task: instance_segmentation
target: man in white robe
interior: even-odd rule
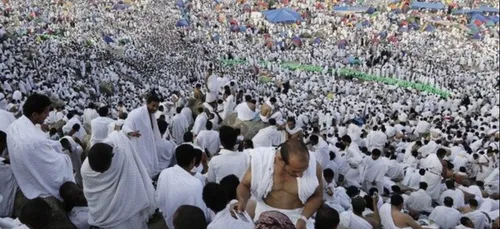
[[[382,227],[386,229],[395,229],[404,228],[423,229],[410,215],[402,213],[402,211],[404,205],[404,201],[402,196],[397,194],[391,195],[390,203],[383,204],[379,211],[381,222]]]
[[[245,211],[247,202],[251,194],[257,201],[254,219],[258,219],[261,213],[270,210],[276,210],[288,216],[297,229],[310,229],[314,227],[312,222],[308,220],[317,210],[323,202],[322,191],[322,171],[313,154],[308,152],[307,148],[303,143],[296,140],[289,140],[283,144],[279,150],[272,148],[259,148],[249,151],[251,159],[250,167],[243,178],[237,189],[238,203],[237,209],[241,212]],[[277,188],[276,184],[285,184],[281,188],[287,195],[280,194],[273,186]],[[297,184],[297,189],[293,188]]]
[[[132,111],[130,113],[125,121],[123,129],[127,135],[132,137],[131,140],[135,150],[139,155],[140,160],[146,168],[151,178],[155,177],[160,172],[157,148],[157,143],[161,138],[156,119],[154,119],[154,114],[158,107],[160,100],[156,95],[150,95],[147,100],[147,104]]]
[[[146,223],[155,210],[157,205],[155,201],[154,192],[154,188],[152,182],[146,169],[140,161],[138,152],[135,152],[133,145],[126,133],[122,131],[115,131],[108,136],[102,143],[97,143],[89,150],[87,159],[83,163],[81,170],[83,180],[84,194],[87,200],[89,211],[89,224],[96,227],[117,229],[122,228],[147,228]]]
[[[315,157],[318,162],[322,167],[323,168],[327,168],[329,164],[330,160],[330,150],[327,143],[321,138],[316,135],[312,135],[309,139],[310,142],[313,147],[312,151],[315,155]]]
[[[207,156],[213,156],[219,151],[220,147],[219,132],[213,130],[213,126],[212,122],[208,121],[205,126],[207,130],[204,130],[200,131],[195,140],[196,144],[204,151],[207,150],[210,155]]]
[[[479,210],[479,205],[477,200],[475,199],[471,199],[470,198],[469,202],[470,210],[462,216],[469,218],[474,224],[474,228],[477,229],[482,229],[487,227],[488,226],[489,228],[489,220],[485,213]]]
[[[458,210],[453,207],[453,199],[449,197],[445,197],[444,200],[444,206],[439,206],[435,207],[429,216],[428,220],[429,219],[433,221],[441,228],[453,228],[459,225],[462,215]]]
[[[83,152],[83,148],[79,144],[75,142],[74,137],[68,136],[66,136],[62,138],[61,137],[60,142],[65,153],[66,152],[70,157],[72,162],[75,180],[76,184],[82,185],[82,180],[80,171],[82,163],[81,157],[82,157]]]
[[[110,123],[112,123],[114,120],[108,117],[108,108],[106,107],[100,107],[98,111],[99,117],[95,118],[90,122],[91,130],[90,146],[95,145],[93,144],[99,143],[106,139],[109,131],[108,127]]]
[[[12,123],[7,130],[7,143],[12,171],[21,190],[26,198],[31,199],[39,197],[45,198],[51,196],[61,199],[59,195],[59,189],[62,184],[67,181],[74,181],[72,165],[70,157],[62,152],[62,147],[59,142],[47,139],[46,134],[35,125],[39,124],[43,124],[50,111],[51,103],[50,99],[46,96],[38,94],[33,94],[28,98],[23,107],[23,116]]]
[[[340,223],[339,228],[344,229],[370,229],[374,228],[372,224],[368,221],[366,217],[363,216],[363,211],[365,210],[366,206],[365,200],[361,197],[357,197],[352,200],[352,211],[346,211],[341,213],[340,216]],[[378,211],[377,207],[375,210]]]
[[[383,149],[387,141],[387,135],[381,131],[380,132],[378,126],[374,126],[372,130],[372,131],[369,132],[366,138],[366,143],[365,141],[366,146],[370,152],[374,149],[384,150]]]
[[[158,158],[159,162],[159,166],[160,170],[162,170],[168,168],[172,163],[176,146],[175,143],[166,137],[165,134],[167,131],[168,125],[166,121],[162,120],[158,120],[158,125],[160,133],[162,137],[158,142],[157,145]]]
[[[77,137],[82,143],[84,140],[84,138],[87,133],[85,129],[83,127],[78,115],[74,114],[74,112],[70,112],[69,114],[68,112],[67,118],[69,119],[65,125],[62,128],[63,133],[67,135],[72,135],[70,136]],[[74,128],[78,126],[80,128]],[[90,128],[90,123],[89,126]]]
[[[465,202],[464,195],[463,191],[455,188],[455,182],[452,180],[448,180],[445,182],[447,190],[442,193],[439,200],[439,204],[444,205],[444,200],[447,196],[448,197],[452,198],[453,202],[453,207],[459,209],[457,208],[461,208],[465,206]]]
[[[426,174],[422,177],[422,181],[428,184],[427,192],[433,200],[438,200],[441,190],[441,179],[443,179],[443,166],[441,161],[445,156],[447,152],[443,149],[439,149],[437,153],[428,155],[425,159],[421,160],[421,167],[426,169]]]
[[[10,124],[14,122],[16,119],[13,113],[6,111],[2,109],[0,109],[0,120],[2,120],[0,123],[0,131],[4,131],[5,132]]]
[[[203,189],[203,199],[207,207],[212,210],[215,214],[212,221],[208,226],[207,229],[233,228],[242,229],[254,229],[255,227],[253,221],[249,215],[245,212],[241,214],[234,214],[233,218],[232,208],[233,204],[237,202],[236,200],[232,200],[229,203],[227,191],[223,187],[216,183],[208,183]]]
[[[282,143],[281,137],[282,139],[282,137],[281,133],[277,130],[276,121],[277,120],[271,119],[268,120],[270,126],[267,127],[259,130],[257,134],[252,138],[252,142],[253,142],[255,148],[262,147],[273,147],[277,146]]]
[[[233,128],[228,126],[224,126],[220,128],[220,132],[219,136],[221,145],[223,147],[220,151],[219,154],[215,156],[209,161],[208,166],[207,178],[208,182],[215,182],[219,183],[221,179],[229,175],[234,175],[241,180],[246,171],[248,167],[248,157],[245,153],[234,150],[237,141],[237,137]]]
[[[204,109],[200,107],[198,110],[199,113],[194,122],[194,123],[193,127],[191,131],[195,136],[198,135],[201,130],[205,130],[206,123],[208,122],[208,116]]]
[[[426,192],[427,186],[426,182],[421,182],[419,186],[419,190],[415,191],[417,192],[412,192],[406,202],[406,204],[407,208],[415,211],[420,212],[430,213],[432,210],[432,200],[428,193]]]
[[[178,207],[185,205],[192,205],[198,207],[204,211],[208,217],[207,210],[202,198],[202,193],[203,187],[201,181],[192,175],[191,170],[194,168],[196,159],[194,147],[189,144],[183,144],[178,146],[175,153],[177,163],[178,164],[170,168],[166,169],[161,172],[157,183],[156,198],[158,202],[160,210],[164,218],[168,228],[174,228],[173,221],[174,214]]]
[[[91,122],[93,119],[99,117],[99,115],[96,110],[96,106],[92,103],[91,102],[85,110],[84,109],[83,118],[83,122],[84,126],[82,126],[87,132],[91,130],[90,128]]]
[[[185,116],[181,114],[181,112],[182,108],[178,107],[179,108],[176,108],[177,113],[173,118],[171,124],[170,129],[172,136],[173,139],[176,144],[180,144],[183,143],[183,137],[185,133],[188,129],[189,125],[188,121]]]
[[[363,172],[361,176],[364,180],[363,185],[364,190],[367,191],[374,187],[380,192],[378,193],[383,193],[384,187],[384,176],[387,170],[386,164],[381,160],[380,155],[381,157],[381,151],[376,148],[372,150],[371,157],[365,157],[363,165]]]

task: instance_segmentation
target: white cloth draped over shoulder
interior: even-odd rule
[[[139,162],[140,160],[136,152],[134,152],[131,142],[123,131],[114,131],[102,142],[113,147],[113,156],[111,165],[109,169],[103,173],[93,171],[89,164],[88,159],[84,161],[81,171],[84,185],[84,194],[87,200],[89,209],[89,225],[105,228],[134,228],[134,226],[141,228],[147,221],[149,216],[153,214],[157,206],[154,196],[154,188],[146,170],[143,164]]]
[[[18,186],[13,173],[11,169],[11,165],[3,164],[0,161],[0,199],[4,199],[0,201],[0,217],[11,217],[14,210],[14,203],[17,190]],[[0,228],[2,228],[1,224]]]
[[[156,176],[160,171],[158,155],[157,150],[157,144],[161,138],[156,119],[154,118],[154,114],[149,113],[146,105],[145,105],[130,112],[130,113],[125,121],[124,127],[123,129],[127,134],[134,131],[139,131],[142,136],[132,138],[131,141],[136,153],[138,153],[140,160],[146,168],[150,177]]]
[[[188,121],[184,115],[180,114],[176,114],[173,118],[172,120],[171,127],[171,132],[173,139],[175,143],[180,144],[183,142],[183,136],[184,134],[187,130],[189,126],[189,125]]]
[[[340,214],[340,228],[351,229],[372,229],[373,227],[370,223],[361,217],[360,217],[356,215],[351,211],[345,211]]]
[[[276,153],[276,149],[271,147],[263,147],[249,150],[249,154],[251,158],[251,170],[252,174],[251,183],[251,190],[252,194],[257,200],[262,202],[272,190],[273,184],[274,162]],[[319,184],[316,174],[316,168],[317,162],[312,153],[309,153],[309,167],[304,173],[302,177],[298,177],[297,179],[299,199],[300,199],[304,205],[308,199],[315,191]]]
[[[61,200],[59,193],[59,189],[61,185],[68,181],[74,182],[72,162],[69,156],[62,151],[62,145],[58,142],[47,139],[46,134],[34,125],[26,116],[23,116],[12,123],[7,130],[7,141],[12,169],[17,182],[24,195],[29,199],[33,199],[39,197],[46,197],[53,196]]]
[[[13,123],[16,119],[14,115],[10,112],[0,109],[0,120],[2,120],[0,123],[0,131],[1,131],[5,132],[11,123]]]
[[[437,154],[430,154],[421,162],[421,166],[426,169],[426,171],[421,181],[427,183],[428,185],[427,192],[431,197],[434,200],[438,200],[440,194],[441,188],[441,183],[442,175],[441,177],[442,170],[443,168],[440,160],[437,156]]]
[[[395,225],[392,215],[392,208],[391,204],[387,203],[386,203],[384,204],[383,204],[379,211],[381,221],[381,225],[382,225],[384,229],[401,229]]]
[[[73,168],[74,173],[75,171],[75,180],[77,184],[81,185],[82,183],[81,175],[80,171],[82,163],[81,158],[83,151],[82,147],[77,143],[75,142],[73,138],[69,136],[66,136],[62,138],[64,138],[68,140],[71,146],[71,149],[70,158],[72,162]]]
[[[243,121],[248,121],[253,120],[256,116],[256,112],[251,110],[247,102],[243,102],[239,104],[238,104],[235,109],[235,112],[237,112],[237,116],[238,120]]]
[[[178,207],[185,205],[192,205],[198,207],[204,211],[206,216],[208,216],[206,206],[202,198],[203,187],[200,180],[176,164],[174,167],[163,170],[158,178],[156,196],[159,206],[168,228],[173,228],[173,216]]]

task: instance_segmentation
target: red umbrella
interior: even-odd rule
[[[475,25],[480,26],[482,25],[482,22],[480,20],[476,19],[474,22]]]

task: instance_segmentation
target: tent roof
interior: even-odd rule
[[[443,9],[445,8],[444,4],[440,3],[436,3],[420,2],[412,2],[410,6],[412,7],[410,8],[416,8],[433,9]]]
[[[268,21],[272,22],[273,23],[290,23],[299,21],[303,20],[300,14],[294,10],[290,8],[281,8],[279,9],[263,11],[262,13]]]
[[[361,6],[355,7],[339,6],[337,6],[332,9],[335,11],[342,11],[359,12],[367,12],[370,7]]]
[[[484,12],[488,12],[499,13],[500,11],[498,8],[490,7],[486,6],[482,6],[478,8],[480,9],[479,10],[483,11]]]

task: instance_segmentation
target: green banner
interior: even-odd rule
[[[427,84],[418,83],[397,79],[393,78],[383,77],[373,75],[358,71],[343,68],[338,70],[337,69],[337,73],[343,76],[348,77],[356,78],[368,81],[373,81],[390,85],[397,85],[397,86],[411,89],[415,89],[419,91],[423,91],[441,96],[441,97],[445,98],[449,97],[450,93],[439,89]],[[320,66],[301,64],[294,62],[281,62],[280,65],[282,67],[291,70],[299,70],[311,72],[323,72],[324,68]],[[222,62],[224,65],[229,66],[242,64],[246,64],[248,62],[244,60],[235,60],[223,59]],[[265,61],[260,61],[259,64],[264,66],[271,62]],[[331,72],[335,69],[330,69]]]

